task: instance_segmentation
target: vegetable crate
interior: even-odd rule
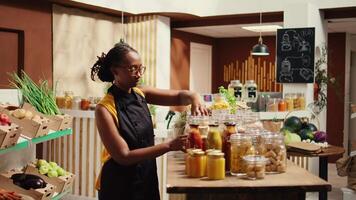
[[[66,174],[68,175],[57,177],[49,177],[45,175],[40,174],[38,170],[34,164],[29,164],[25,169],[25,173],[33,174],[38,176],[40,177],[48,183],[49,183],[55,186],[55,188],[54,192],[59,193],[61,193],[71,188],[73,184],[75,177],[75,175],[71,173]]]
[[[16,145],[22,131],[22,127],[20,127],[17,125],[13,123],[10,124],[12,125],[0,125],[0,149],[3,149]]]
[[[14,174],[22,172],[19,170],[10,170],[9,172],[1,174],[0,177],[0,187],[10,191],[12,191],[16,193],[26,195],[31,197],[35,199],[36,200],[51,200],[51,199],[54,194],[54,192],[55,186],[47,182],[47,184],[45,188],[37,189],[31,189],[27,190],[18,186],[14,184],[13,185],[13,181],[10,177]]]
[[[50,123],[49,119],[42,117],[35,119],[31,119],[23,118],[21,119],[14,117],[6,107],[0,107],[0,113],[3,113],[8,115],[10,119],[10,121],[18,125],[23,128],[22,134],[30,138],[32,138],[44,136],[48,134],[49,130],[49,123]]]
[[[73,117],[69,115],[66,114],[62,115],[46,115],[37,111],[33,106],[27,103],[26,102],[23,106],[23,108],[37,114],[38,115],[42,117],[46,118],[50,120],[49,127],[49,129],[55,131],[68,129],[72,127],[72,125]]]

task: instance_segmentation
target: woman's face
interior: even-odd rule
[[[140,79],[145,71],[145,67],[142,64],[141,59],[138,53],[131,51],[130,52],[126,54],[126,62],[118,67],[113,68],[113,73],[115,77],[115,80],[118,84],[129,88],[137,86],[138,83]]]

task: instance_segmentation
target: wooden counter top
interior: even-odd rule
[[[288,190],[308,192],[317,191],[331,191],[331,184],[292,163],[293,162],[288,161],[287,173],[266,175],[265,179],[259,180],[252,180],[240,179],[234,176],[227,175],[225,180],[212,181],[205,178],[188,178],[184,173],[185,166],[183,160],[169,155],[167,169],[167,193],[199,193],[203,192],[216,193],[237,193],[262,192],[266,191],[271,192],[275,191],[277,192],[282,190],[286,191]]]

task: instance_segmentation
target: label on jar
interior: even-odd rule
[[[242,87],[235,87],[234,90],[234,96],[237,98],[241,98],[242,94]]]
[[[256,92],[257,88],[255,87],[247,87],[248,97],[249,98],[255,98],[256,96]]]

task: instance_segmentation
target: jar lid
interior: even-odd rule
[[[224,153],[222,152],[217,151],[213,151],[207,154],[209,157],[224,157]]]
[[[205,152],[200,149],[195,149],[197,150],[192,150],[191,155],[194,156],[200,156],[205,155]]]
[[[209,149],[204,152],[207,154],[209,154],[213,152],[221,152],[221,150],[217,149]]]
[[[231,80],[231,84],[240,84],[240,80]]]
[[[257,163],[266,163],[267,159],[265,156],[251,155],[247,155],[249,156],[244,156],[243,159],[248,162]]]

